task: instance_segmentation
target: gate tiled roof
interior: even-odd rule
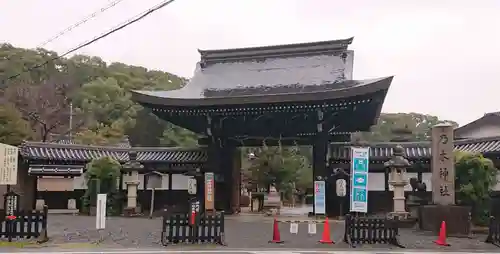
[[[201,148],[191,148],[193,149],[174,147],[145,147],[125,148],[98,146],[82,145],[64,144],[37,142],[24,142],[20,148],[21,155],[24,159],[33,160],[68,161],[89,161],[94,159],[108,156],[120,162],[125,162],[129,160],[129,152],[133,151],[137,152],[137,160],[141,162],[155,162],[178,163],[202,163],[206,162],[207,156],[205,149]]]
[[[393,149],[397,144],[402,145],[405,151],[405,157],[411,160],[424,159],[431,159],[431,142],[385,142],[383,143],[375,143],[370,145],[370,159],[375,160],[385,160],[392,156]],[[488,137],[490,138],[473,139],[459,140],[455,140],[455,150],[478,153],[500,153],[500,137]],[[331,143],[331,160],[350,160],[350,146],[353,144],[346,142],[337,142],[335,143]]]

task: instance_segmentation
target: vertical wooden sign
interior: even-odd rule
[[[432,132],[432,198],[434,204],[439,205],[455,205],[455,176],[454,153],[453,155],[454,145],[453,126],[450,124],[438,124],[433,127]]]
[[[215,210],[214,204],[215,194],[214,174],[215,173],[207,172],[205,174],[205,210],[207,211],[211,211]]]

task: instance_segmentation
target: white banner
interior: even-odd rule
[[[6,144],[0,143],[0,185],[17,185],[18,160],[18,156],[19,150],[17,147],[8,145]]]
[[[290,233],[293,234],[298,234],[298,223],[294,222],[292,223],[290,223]]]
[[[326,190],[325,184],[326,186],[325,181],[314,181],[314,189],[315,193],[314,198],[314,210],[315,214],[326,214],[326,193],[325,188]]]
[[[105,229],[106,221],[106,211],[107,203],[106,205],[107,199],[107,195],[105,194],[97,194],[97,198],[96,217],[96,229]]]
[[[310,222],[308,225],[308,234],[316,234],[317,230],[316,232],[316,223]]]

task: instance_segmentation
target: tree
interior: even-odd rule
[[[92,160],[92,161],[86,165],[87,170],[84,175],[88,188],[87,188],[83,197],[83,208],[88,210],[90,207],[95,205],[97,194],[107,194],[107,213],[111,215],[117,214],[119,212],[117,209],[118,204],[115,200],[119,199],[119,194],[117,186],[118,178],[119,180],[121,166],[119,162],[109,157],[104,157]]]
[[[165,128],[161,138],[160,139],[160,144],[163,146],[178,147],[176,146],[192,147],[196,147],[198,143],[198,136],[194,133],[188,130],[181,128],[170,123],[167,123],[167,127]]]
[[[289,148],[284,148],[280,146],[270,147],[264,144],[262,147],[252,151],[255,155],[250,161],[250,166],[248,169],[249,175],[253,182],[257,184],[257,188],[265,188],[269,190],[269,186],[274,185],[278,191],[284,192],[287,197],[295,191],[294,188],[306,188],[312,186],[312,170],[310,165],[305,156],[301,155],[297,147]]]
[[[390,141],[397,136],[392,131],[396,129],[407,128],[413,133],[411,139],[413,141],[429,141],[431,138],[431,130],[434,125],[445,122],[450,123],[456,127],[459,125],[456,122],[448,120],[441,120],[435,116],[417,113],[382,113],[376,125],[371,128],[371,132],[361,133],[363,140],[371,142],[385,142]]]
[[[133,127],[127,129],[126,132],[133,146],[152,147],[159,146],[164,132],[166,123],[151,113],[148,109],[143,108],[137,112],[135,124]]]
[[[133,135],[132,141],[136,145],[157,146],[161,143],[174,146],[183,145],[191,146],[194,134],[174,125],[169,125],[138,105],[131,101],[129,91],[133,89],[146,90],[165,90],[181,88],[188,80],[171,73],[118,63],[107,64],[100,57],[81,55],[76,55],[70,58],[61,58],[51,61],[58,53],[42,49],[29,49],[17,48],[9,44],[0,44],[0,80],[20,74],[7,82],[8,88],[6,92],[0,91],[0,99],[3,99],[2,103],[11,102],[22,113],[23,119],[29,122],[34,131],[33,140],[48,141],[49,136],[64,136],[70,132],[75,133],[80,143],[92,143],[94,139],[100,144],[110,144],[115,142],[117,132]],[[158,121],[157,129],[148,132],[147,139],[143,140],[137,137],[147,137],[139,132],[144,132],[144,125],[134,128],[138,121]],[[69,102],[73,102],[73,127],[69,126],[70,111]],[[64,95],[54,92],[62,87],[67,91]],[[37,65],[42,66],[28,72],[26,68]],[[102,130],[115,133],[101,135]],[[138,117],[137,112],[142,110],[144,114]]]
[[[115,145],[123,141],[124,137],[124,126],[123,128],[124,123],[121,121],[115,121],[110,126],[102,125],[104,124],[99,124],[90,129],[86,129],[80,132],[76,133],[74,138],[74,142],[79,144],[94,145]]]
[[[32,134],[31,130],[29,126],[28,122],[22,119],[22,114],[18,111],[11,104],[5,104],[0,106],[0,143],[12,145],[21,145],[22,141],[30,138]]]
[[[12,103],[21,113],[24,120],[28,122],[34,134],[34,138],[44,142],[48,140],[50,134],[66,132],[69,128],[70,110],[70,97],[73,89],[67,84],[48,81],[36,85],[20,84],[8,87],[5,91],[3,101]]]
[[[497,181],[496,177],[498,171],[491,160],[478,153],[456,152],[455,155],[455,165],[456,179],[455,184],[457,196],[457,203],[461,205],[472,206],[472,218],[474,223],[481,225],[487,223],[489,214],[489,206],[490,194]]]
[[[139,106],[133,103],[130,98],[130,94],[126,92],[126,90],[119,86],[116,80],[112,78],[104,79],[100,78],[92,82],[84,84],[74,97],[74,105],[84,112],[88,113],[91,118],[90,120],[96,123],[102,124],[109,127],[114,122],[119,120],[124,122],[125,126],[134,124],[134,117]]]

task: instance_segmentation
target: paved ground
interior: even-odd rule
[[[94,229],[95,223],[95,217],[64,215],[51,215],[49,221],[48,232],[51,239],[50,246],[65,246],[97,243],[108,248],[161,248],[160,242],[161,218],[152,219],[142,218],[107,218],[106,229],[99,232]],[[323,250],[340,249],[345,249],[349,247],[341,241],[343,234],[343,222],[331,222],[330,227],[335,245],[318,245],[322,232],[322,226],[318,225],[317,234],[311,236],[307,234],[307,224],[300,224],[298,235],[289,234],[289,223],[280,223],[281,238],[286,242],[280,245],[267,243],[272,237],[272,217],[239,215],[241,216],[229,216],[226,220],[226,241],[229,246],[221,248],[236,248],[240,249],[259,248],[269,248],[278,249],[290,248],[294,249],[298,248],[305,249],[318,248]],[[450,247],[438,247],[431,242],[437,238],[433,235],[412,230],[400,230],[400,242],[410,249],[421,250],[425,249],[446,250],[466,250],[499,251],[500,249],[490,244],[484,243],[486,235],[477,235],[470,238],[449,238]],[[386,249],[401,250],[397,248],[385,245],[363,245],[362,250],[382,250]],[[190,245],[182,247],[191,249],[195,247],[207,250],[221,247],[197,245]],[[169,249],[183,246],[169,246]],[[81,246],[77,248],[87,248],[87,246]]]
[[[432,253],[435,254],[439,253],[454,254],[469,254],[472,252],[422,252],[408,251],[402,252],[380,251],[341,251],[307,250],[309,251],[292,249],[282,250],[267,250],[263,249],[255,250],[213,250],[209,251],[203,250],[161,250],[153,249],[149,250],[129,249],[124,249],[108,250],[102,249],[100,250],[74,250],[70,251],[54,250],[11,252],[2,252],[0,249],[0,253],[32,254],[36,253],[41,254],[118,254],[171,254],[184,253],[197,254],[210,253],[214,254],[218,253],[231,254],[428,254]],[[485,252],[475,252],[475,254],[490,254]]]

